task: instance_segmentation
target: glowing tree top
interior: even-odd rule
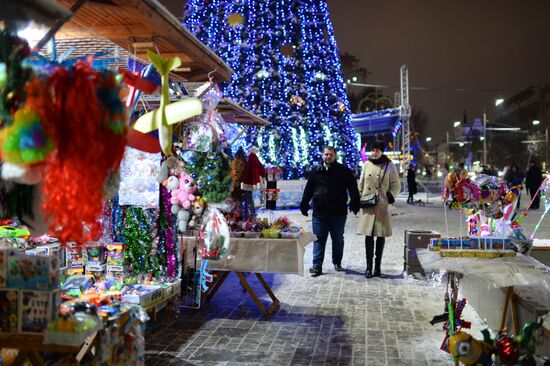
[[[339,152],[339,160],[352,168],[356,166],[358,158],[355,132],[351,124],[349,103],[346,96],[338,50],[327,6],[324,0],[188,0],[183,23],[235,70],[231,83],[223,86],[225,96],[234,100],[246,108],[260,115],[272,123],[270,127],[250,130],[246,138],[248,144],[258,144],[263,162],[267,165],[276,165],[284,168],[285,178],[298,178],[321,161],[322,147],[329,145],[336,147]]]

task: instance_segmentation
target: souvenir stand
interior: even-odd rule
[[[140,146],[152,146],[150,137],[127,126],[126,112],[120,99],[121,85],[115,81],[113,72],[96,69],[91,60],[47,64],[42,56],[31,54],[25,44],[10,32],[11,22],[6,22],[8,29],[0,31],[0,39],[7,53],[0,55],[3,75],[0,81],[0,138],[2,166],[2,194],[0,238],[0,308],[7,313],[0,318],[0,349],[4,364],[22,365],[27,362],[33,365],[44,365],[44,352],[55,352],[47,359],[61,362],[144,365],[143,325],[147,318],[143,309],[153,314],[179,297],[179,282],[159,283],[141,276],[148,284],[123,284],[125,256],[132,255],[131,249],[120,243],[97,244],[97,237],[107,231],[105,220],[96,222],[101,213],[100,201],[111,196],[128,134],[130,142]],[[91,1],[42,1],[19,2],[13,9],[26,17],[15,26],[23,26],[32,18],[41,22],[50,15],[50,32],[38,42],[41,47],[53,36],[76,45],[80,39],[101,36],[113,42],[140,60],[145,61],[145,48],[154,49],[153,61],[172,56],[170,76],[188,80],[206,80],[209,72],[216,81],[229,81],[232,70],[211,51],[180,25],[179,21],[155,0]],[[130,89],[130,98],[136,90],[143,91],[148,88],[144,75],[121,70],[123,84]],[[131,286],[133,292],[121,294],[120,284]],[[75,195],[79,187],[86,190],[85,196]],[[102,51],[88,45],[88,53]],[[50,235],[37,237],[49,227]],[[32,223],[32,230],[28,231],[24,223]],[[55,93],[55,103],[50,98],[49,91]],[[25,63],[31,59],[33,71]],[[55,58],[55,46],[50,54]],[[137,274],[140,268],[131,268]]]
[[[185,122],[177,132],[182,136],[178,158],[183,161],[180,179],[188,173],[211,208],[224,212],[228,224],[221,224],[219,237],[223,237],[223,244],[218,246],[210,242],[203,229],[208,226],[205,219],[203,199],[195,197],[190,209],[190,215],[181,221],[180,234],[180,249],[184,295],[188,297],[188,306],[199,308],[204,294],[209,302],[230,273],[234,272],[263,315],[267,318],[278,307],[279,301],[263,277],[261,273],[288,273],[303,274],[303,263],[304,247],[315,239],[313,235],[291,225],[287,218],[280,218],[272,222],[255,220],[255,211],[253,206],[251,190],[261,188],[260,180],[265,177],[265,170],[251,148],[248,158],[242,149],[238,150],[231,164],[231,183],[218,188],[209,186],[217,183],[213,177],[224,179],[230,174],[217,174],[217,169],[212,166],[217,161],[225,159],[218,153],[219,146],[229,146],[250,126],[267,126],[269,123],[227,99],[221,98],[213,83],[201,85],[184,84],[184,89],[192,95],[202,97],[205,110],[199,121]],[[246,279],[249,272],[253,273],[274,302],[266,309]],[[234,124],[245,126],[241,131],[233,131],[232,137],[228,126]],[[144,104],[149,107],[159,102],[154,98],[145,97]],[[213,154],[213,159],[203,160],[204,153]],[[207,270],[216,271],[216,275],[211,275]],[[202,219],[202,226],[196,223]],[[198,122],[198,128],[192,126]],[[218,146],[215,141],[222,142]]]
[[[481,174],[470,177],[467,172],[461,174],[460,180],[453,172],[448,175],[443,195],[445,220],[448,229],[448,207],[460,210],[460,232],[467,231],[468,236],[450,238],[447,229],[445,235],[430,232],[408,233],[406,237],[410,247],[415,247],[417,262],[426,273],[445,273],[444,277],[433,277],[448,283],[444,301],[444,313],[434,316],[431,325],[442,323],[445,335],[440,348],[451,355],[456,364],[473,365],[493,365],[493,358],[499,364],[530,364],[550,354],[548,335],[549,324],[545,324],[545,314],[550,314],[550,268],[529,256],[533,238],[550,207],[550,181],[545,180],[539,189],[546,207],[531,237],[525,237],[521,224],[530,209],[514,215],[520,191],[519,187],[508,187],[497,178]],[[464,331],[470,328],[470,322],[462,318],[462,312],[466,303],[466,298],[459,299],[459,289],[491,329],[497,330],[494,338],[489,331],[484,329],[482,341]]]

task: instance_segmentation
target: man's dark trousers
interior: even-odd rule
[[[313,233],[317,236],[317,240],[314,242],[313,253],[313,269],[322,270],[322,265],[324,260],[325,250],[328,234],[330,233],[332,244],[332,260],[334,265],[341,265],[343,255],[344,243],[344,232],[346,220],[346,216],[334,217],[312,217],[312,225]]]

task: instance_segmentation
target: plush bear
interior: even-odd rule
[[[176,204],[181,206],[185,209],[189,209],[191,207],[191,203],[195,200],[195,196],[193,194],[197,189],[192,177],[188,174],[186,172],[182,172],[179,181],[179,187],[171,192],[171,201],[172,205]]]
[[[184,162],[175,157],[171,156],[166,159],[161,165],[159,172],[156,177],[156,178],[159,183],[163,183],[170,176],[180,176],[184,171]]]
[[[179,232],[183,232],[187,230],[187,227],[190,216],[190,212],[186,209],[176,203],[172,203],[171,199],[172,206],[171,204],[171,213],[177,216],[177,224]],[[179,180],[174,176],[169,176],[163,183],[169,192],[175,191],[179,186]]]

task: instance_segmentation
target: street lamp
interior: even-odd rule
[[[425,141],[426,139],[426,142],[429,142],[433,139],[430,137],[426,137]]]
[[[504,102],[504,99],[500,98],[498,99],[496,99],[495,102],[495,106],[498,106]]]
[[[460,121],[456,121],[453,123],[453,127],[456,128],[461,125],[461,122]]]
[[[536,126],[540,124],[540,121],[538,120],[533,120],[532,123],[532,125]]]

